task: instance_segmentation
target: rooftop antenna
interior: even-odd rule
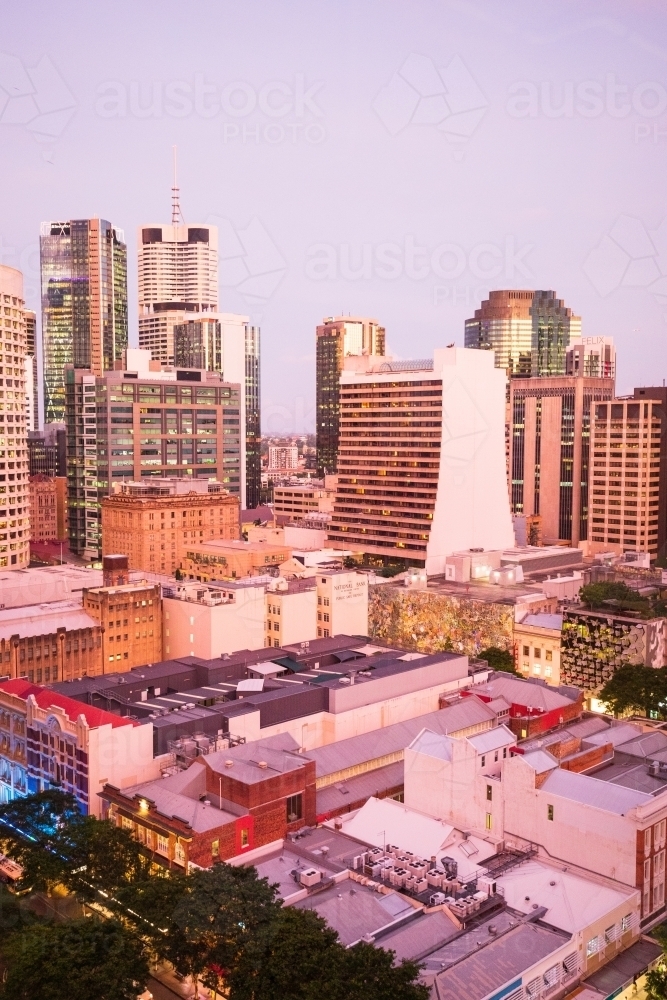
[[[173,154],[173,184],[171,189],[172,193],[171,199],[172,201],[172,225],[177,225],[179,222],[184,223],[184,219],[180,204],[180,198],[179,189],[177,181],[177,145],[172,146]]]

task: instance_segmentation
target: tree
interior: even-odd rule
[[[654,969],[647,973],[645,986],[646,994],[649,1000],[667,1000],[667,968],[661,963]]]
[[[619,668],[601,690],[598,697],[616,717],[632,712],[649,717],[657,715],[661,718],[667,718],[667,668],[654,668],[626,663]]]
[[[395,956],[394,952],[363,942],[344,950],[337,980],[339,989],[336,1000],[428,1000],[430,993],[429,988],[417,982],[420,967],[417,963],[404,960],[398,965],[394,964]]]
[[[662,599],[656,597],[648,598],[643,596],[629,587],[623,581],[604,581],[584,586],[580,592],[580,600],[586,607],[610,611],[614,610],[628,612],[639,617],[648,618],[666,615],[667,607]]]
[[[516,671],[513,657],[511,653],[496,646],[491,646],[479,653],[477,658],[487,661],[489,665],[493,670],[516,674]]]
[[[82,1000],[135,1000],[146,984],[149,972],[142,942],[115,920],[81,919],[67,923],[44,925],[17,933],[2,943],[3,958],[7,965],[6,979],[0,988],[0,997],[10,1000]]]

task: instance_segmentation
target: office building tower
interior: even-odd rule
[[[42,474],[51,477],[65,477],[67,473],[66,454],[66,431],[64,422],[56,422],[45,425],[43,431],[29,430],[27,444],[28,448],[29,470],[31,476]]]
[[[663,387],[635,388],[634,399],[617,399],[595,405],[593,424],[593,455],[591,513],[590,552],[612,551],[618,554],[627,551],[648,553],[652,559],[665,554],[667,518],[667,390]]]
[[[240,511],[239,496],[231,493],[216,481],[180,478],[162,479],[151,477],[139,482],[114,482],[111,494],[102,500],[103,554],[126,554],[130,570],[152,571],[173,576],[180,566],[193,539],[208,540],[214,539],[237,540],[240,535]]]
[[[612,338],[597,336],[599,337],[580,337],[571,341],[566,353],[566,375],[582,375],[596,378],[601,377],[614,378],[616,371],[616,353],[614,343]]]
[[[491,354],[452,347],[435,351],[433,361],[395,362],[388,358],[359,357],[347,358],[340,379],[340,435],[337,488],[328,539],[334,548],[362,551],[371,563],[425,567],[428,574],[444,573],[446,557],[463,550],[513,548],[514,540],[506,484],[504,453],[505,374],[494,366]]]
[[[513,515],[540,516],[542,542],[546,545],[566,541],[575,547],[589,539],[589,486],[592,407],[594,403],[611,399],[614,395],[614,377],[590,377],[579,375],[528,378],[514,377],[509,381],[507,438],[509,447],[508,472],[510,499]]]
[[[0,264],[0,302],[2,306],[0,321],[0,346],[3,352],[0,367],[0,400],[5,402],[0,409],[0,569],[24,569],[29,564],[30,510],[26,411],[26,373],[25,369],[26,341],[22,272]]]
[[[243,505],[250,510],[260,504],[261,474],[260,448],[261,442],[260,390],[260,329],[250,324],[248,316],[223,313],[209,313],[205,315],[189,315],[173,327],[174,362],[177,367],[206,370],[220,373],[226,382],[237,383],[244,387],[244,404],[241,408],[241,439],[244,444],[245,456],[242,462],[241,496]]]
[[[113,367],[128,344],[127,253],[123,232],[104,219],[90,219],[42,223],[40,243],[45,422],[62,421],[65,413],[65,391],[64,372],[67,364],[100,375]]]
[[[268,453],[268,474],[275,473],[289,474],[298,470],[298,446],[269,446]]]
[[[507,290],[490,291],[489,297],[475,312],[474,317],[465,321],[465,346],[469,348],[493,350],[496,366],[505,370],[511,375],[527,377],[565,374],[565,354],[571,339],[581,335],[581,322],[553,291]]]
[[[138,231],[138,266],[139,346],[151,351],[152,358],[166,365],[175,365],[174,327],[197,314],[216,312],[218,307],[218,232],[216,226],[197,223],[187,225],[183,222],[176,193],[171,225],[153,224],[140,227]]]
[[[27,414],[28,418],[27,425],[29,430],[39,430],[39,404],[37,356],[36,321],[36,313],[31,310],[25,310],[26,342],[26,393],[29,410]]]
[[[375,319],[354,317],[331,317],[324,319],[322,324],[316,328],[316,429],[317,471],[320,476],[336,472],[337,464],[339,429],[339,382],[345,358],[352,356],[384,356],[386,340],[385,330]]]
[[[67,434],[70,549],[86,558],[98,558],[102,551],[100,503],[110,493],[112,483],[124,480],[143,481],[153,477],[187,477],[218,480],[231,493],[240,498],[241,459],[240,418],[240,385],[225,383],[219,374],[202,371],[162,370],[146,350],[127,349],[123,363],[125,367],[99,375],[69,366],[66,371]]]

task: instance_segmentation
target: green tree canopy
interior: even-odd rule
[[[621,581],[604,581],[585,585],[580,592],[580,599],[583,604],[591,609],[607,611],[626,611],[640,617],[647,618],[666,615],[667,611],[665,603],[661,599],[644,597]]]
[[[667,718],[667,668],[655,669],[641,665],[623,664],[601,690],[598,697],[616,717],[632,712],[649,717]]]
[[[492,646],[483,650],[478,654],[478,658],[487,661],[490,667],[494,670],[516,674],[516,670],[512,653],[497,646]]]
[[[127,930],[117,920],[80,919],[69,923],[44,925],[19,932],[2,942],[2,956],[7,965],[7,975],[0,987],[0,997],[10,1000],[110,1000],[135,1000],[145,987],[149,971],[143,945],[139,938]]]

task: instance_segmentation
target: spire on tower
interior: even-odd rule
[[[173,148],[173,177],[172,194],[171,198],[172,202],[172,224],[184,223],[184,219],[180,204],[180,194],[177,179],[177,148],[174,144]]]

